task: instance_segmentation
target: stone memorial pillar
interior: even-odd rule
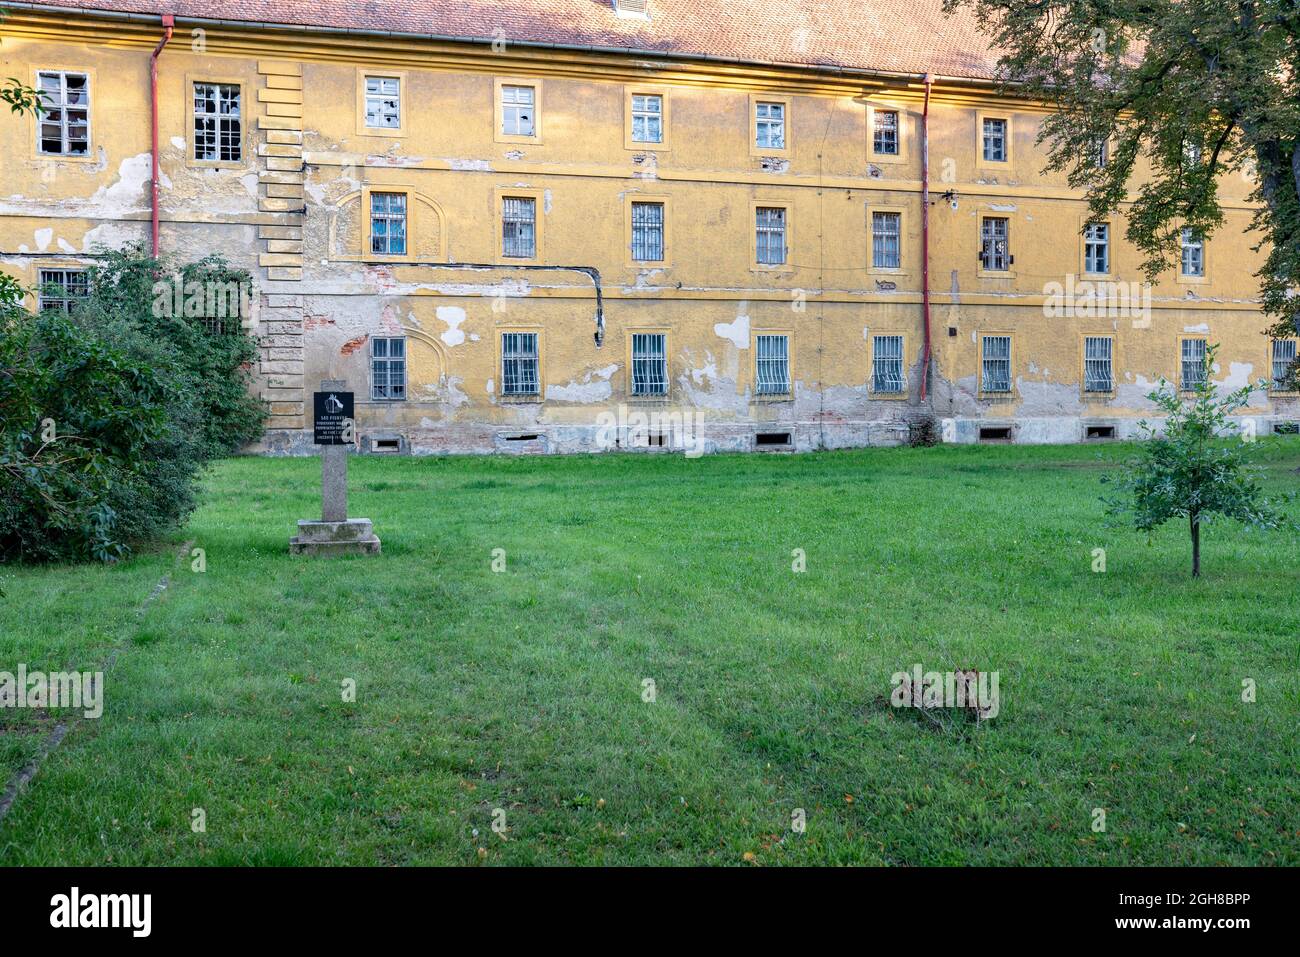
[[[353,393],[346,391],[345,380],[322,380],[321,391],[313,395],[314,443],[322,448],[322,513],[320,521],[299,520],[298,535],[290,540],[290,554],[323,557],[351,554],[380,554],[382,542],[374,535],[371,519],[348,518],[347,497],[348,449],[356,441]]]

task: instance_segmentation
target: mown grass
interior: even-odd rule
[[[354,459],[352,512],[375,519],[385,555],[327,562],[290,559],[285,548],[295,520],[319,509],[317,460],[229,459],[212,473],[206,504],[172,545],[113,568],[8,569],[1,574],[0,667],[94,668],[116,646],[103,718],[78,722],[0,827],[0,861],[12,864],[739,864],[1300,864],[1300,615],[1295,538],[1214,527],[1205,539],[1205,578],[1191,581],[1185,529],[1169,527],[1154,540],[1103,525],[1099,478],[1122,448],[1004,448],[857,451],[798,456]],[[887,705],[891,675],[916,663],[937,671],[967,666],[1000,673],[1001,713],[991,722],[943,728]],[[31,752],[40,716],[2,714],[0,769],[9,774]],[[1300,442],[1271,440],[1266,452],[1271,487],[1295,489]],[[206,551],[206,573],[175,562],[176,545],[189,538]],[[175,566],[173,585],[139,612],[155,583]],[[1106,572],[1094,573],[1092,549],[1106,548]],[[793,549],[805,551],[807,572],[792,573]],[[1241,700],[1246,678],[1257,682],[1257,702]],[[492,572],[493,550],[505,549],[506,571]],[[194,808],[206,812],[206,832],[191,829]],[[343,701],[343,680],[356,681],[356,702]],[[791,814],[802,808],[808,829],[794,833]],[[491,830],[496,809],[504,810],[505,837]],[[1106,831],[1093,831],[1095,808],[1106,810]]]

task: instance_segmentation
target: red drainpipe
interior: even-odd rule
[[[922,155],[922,227],[923,261],[922,265],[924,342],[920,397],[923,402],[927,398],[932,351],[930,289],[929,271],[930,267],[930,171],[929,144],[929,113],[933,76],[927,73],[924,78],[925,92],[921,149]]]
[[[152,256],[157,259],[160,249],[160,220],[159,205],[160,171],[158,100],[158,59],[164,48],[173,35],[174,29],[174,15],[165,14],[160,18],[165,33],[150,57],[151,89],[152,142],[152,195],[151,224]]]

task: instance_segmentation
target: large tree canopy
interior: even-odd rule
[[[1265,310],[1276,320],[1275,334],[1295,334],[1300,310],[1300,148],[1300,0],[944,0],[947,11],[970,5],[1001,55],[1005,81],[1057,107],[1043,125],[1039,141],[1049,146],[1048,170],[1065,170],[1073,187],[1085,189],[1094,215],[1104,215],[1127,203],[1128,238],[1145,254],[1144,270],[1151,279],[1172,264],[1184,226],[1209,236],[1223,221],[1219,190],[1224,174],[1246,176],[1259,209],[1255,224],[1268,257],[1259,274]],[[1101,168],[1095,161],[1098,142],[1109,141],[1109,161]],[[1137,180],[1132,174],[1140,159],[1150,165],[1150,175]]]

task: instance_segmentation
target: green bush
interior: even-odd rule
[[[0,546],[0,561],[115,560],[182,523],[196,505],[196,483],[205,463],[260,437],[264,408],[246,389],[257,346],[235,317],[215,321],[200,309],[170,310],[163,300],[174,275],[186,282],[239,281],[241,276],[213,258],[174,271],[134,249],[106,255],[90,272],[90,294],[71,314],[56,310],[33,316],[21,308],[23,289],[0,275]]]

